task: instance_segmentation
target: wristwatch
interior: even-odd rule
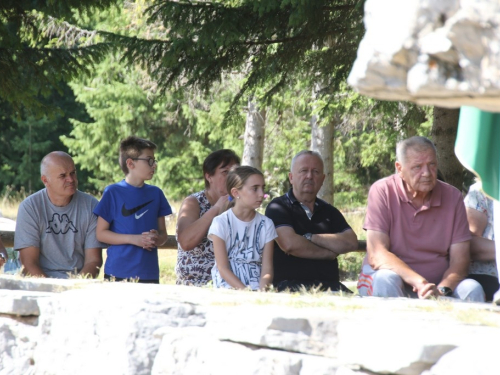
[[[0,253],[0,258],[2,258],[6,263],[7,259],[3,253],[1,251]]]
[[[453,290],[451,288],[447,287],[438,287],[438,289],[443,296],[451,296],[453,294]]]
[[[312,239],[312,233],[307,233],[302,236],[304,237],[308,240],[311,241]]]

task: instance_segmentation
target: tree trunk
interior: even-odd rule
[[[246,165],[254,167],[260,170],[262,170],[265,129],[266,111],[262,109],[259,113],[256,103],[249,98],[248,105],[248,110],[245,129],[244,142],[244,148],[242,161],[242,165]]]
[[[433,116],[433,122],[431,134],[433,141],[436,146],[438,154],[438,161],[439,169],[445,181],[462,191],[464,179],[464,168],[455,156],[454,149],[457,134],[458,122],[460,109],[451,109],[438,107],[434,107]]]
[[[320,153],[324,162],[324,167],[325,179],[323,185],[318,194],[320,198],[331,204],[334,204],[334,188],[333,179],[334,175],[333,160],[333,149],[334,139],[335,121],[332,120],[330,123],[321,126],[318,120],[318,117],[314,115],[311,119],[312,136],[311,139],[311,149]]]

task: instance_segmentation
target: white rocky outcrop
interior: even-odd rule
[[[304,295],[294,294],[245,292],[181,286],[149,285],[81,280],[26,279],[10,276],[0,276],[0,287],[9,289],[0,289],[0,374],[152,374],[157,375],[190,374],[219,375],[223,374],[366,375],[370,374],[433,375],[456,374],[465,369],[472,375],[477,358],[481,358],[480,373],[493,374],[496,368],[491,349],[500,336],[500,308],[489,304],[470,304],[447,300],[429,301],[334,296],[326,293]],[[463,350],[472,352],[473,356],[466,355]]]
[[[442,0],[438,1],[424,0],[367,0],[365,4],[365,19],[366,33],[359,47],[357,57],[347,82],[361,93],[375,98],[389,100],[407,100],[422,104],[430,104],[445,107],[475,106],[484,110],[498,112],[500,107],[500,2],[493,0]]]

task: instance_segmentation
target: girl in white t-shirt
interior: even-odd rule
[[[259,289],[264,290],[272,283],[273,275],[273,254],[274,240],[277,236],[273,221],[255,211],[264,200],[264,179],[262,173],[257,169],[247,166],[241,166],[233,169],[229,172],[226,183],[227,189],[233,206],[222,214],[214,218],[208,233],[208,237],[213,243],[215,258],[215,264],[212,270],[212,279],[215,287],[242,289],[249,287],[253,290]]]

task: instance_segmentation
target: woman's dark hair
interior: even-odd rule
[[[219,166],[223,168],[232,163],[240,164],[240,159],[233,150],[227,149],[223,149],[213,152],[204,160],[203,167],[203,174],[205,182],[205,188],[209,188],[210,184],[205,175],[213,176]]]

